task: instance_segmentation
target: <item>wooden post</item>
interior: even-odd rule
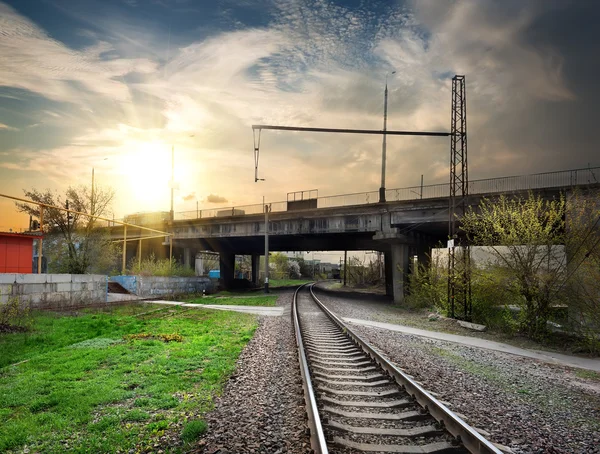
[[[38,245],[38,256],[37,271],[39,275],[40,273],[41,275],[42,271],[43,237],[44,230],[43,229],[44,215],[43,206],[41,205],[39,206],[40,214],[40,235]]]
[[[141,264],[142,246],[142,240],[140,237],[138,244],[138,268],[141,268]]]
[[[126,256],[127,236],[127,226],[125,223],[124,228],[123,248],[122,255],[122,274],[125,275],[126,271]]]

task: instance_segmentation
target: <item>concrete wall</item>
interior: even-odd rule
[[[116,282],[124,288],[131,293],[136,294],[138,293],[137,282],[138,276],[134,275],[122,275],[118,276],[113,276],[108,279],[111,281]]]
[[[48,274],[23,274],[1,273],[0,278],[0,303],[6,303],[10,297],[18,297],[20,301],[29,303],[31,308],[57,308],[90,304],[102,303],[107,301],[107,276],[103,275]]]
[[[172,295],[188,293],[202,293],[204,289],[208,292],[213,289],[213,283],[208,277],[167,277],[145,276],[114,276],[109,279],[119,283],[129,291],[141,297],[147,297],[167,295]]]
[[[171,295],[189,293],[200,293],[204,290],[208,291],[212,290],[212,284],[211,280],[205,277],[166,277],[144,276],[138,276],[138,295],[143,297],[152,296]]]

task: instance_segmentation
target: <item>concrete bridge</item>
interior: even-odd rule
[[[385,203],[378,203],[378,192],[318,198],[312,197],[271,204],[272,211],[269,215],[269,251],[341,251],[374,250],[383,252],[385,257],[385,276],[387,292],[397,302],[402,301],[410,257],[416,256],[422,264],[434,246],[447,243],[449,213],[448,184],[388,190]],[[264,253],[265,218],[261,204],[190,212],[177,213],[173,222],[163,219],[139,219],[140,224],[174,232],[174,256],[184,264],[193,266],[192,261],[198,251],[210,250],[220,253],[221,277],[226,288],[233,284],[235,255],[252,255],[252,275],[256,281],[260,255]],[[600,167],[523,176],[471,181],[469,187],[468,206],[477,207],[482,198],[504,193],[527,196],[529,190],[548,199],[559,197],[561,193],[567,194],[575,188],[597,186],[600,179]],[[156,239],[144,241],[143,252],[139,246],[128,245],[128,258],[140,252],[146,255],[151,250],[158,256],[163,256],[168,243]],[[129,229],[128,235],[137,235]]]

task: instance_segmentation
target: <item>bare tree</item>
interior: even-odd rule
[[[115,252],[106,235],[96,228],[98,224],[94,216],[102,216],[106,214],[114,196],[114,190],[95,187],[79,186],[68,188],[63,197],[59,193],[48,190],[42,192],[36,189],[24,190],[25,197],[33,201],[52,206],[67,208],[72,211],[68,213],[57,208],[44,208],[43,225],[44,231],[53,234],[57,234],[59,238],[57,249],[62,263],[62,271],[77,274],[83,274],[89,271],[94,255],[100,253],[104,250]],[[34,217],[40,219],[40,206],[23,203],[17,203],[17,209]]]

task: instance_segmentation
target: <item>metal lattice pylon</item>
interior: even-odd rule
[[[462,306],[463,312],[461,316],[465,319],[469,319],[471,315],[470,254],[470,249],[466,241],[460,239],[457,230],[457,219],[463,216],[467,208],[468,188],[467,131],[466,102],[466,83],[464,75],[455,75],[452,80],[451,127],[449,214],[449,238],[451,242],[448,248],[448,299],[452,318],[456,317],[456,309]]]

